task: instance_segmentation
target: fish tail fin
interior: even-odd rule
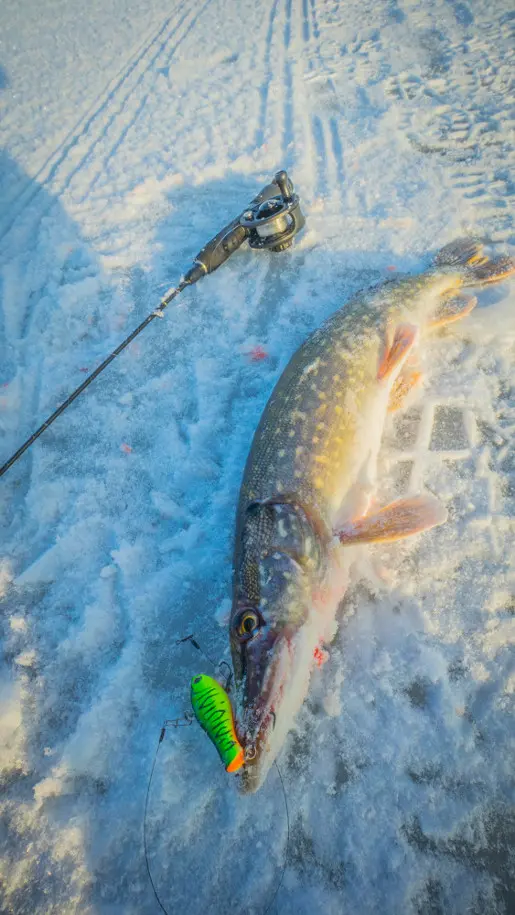
[[[505,256],[493,259],[484,254],[484,245],[475,238],[463,238],[454,241],[443,247],[436,255],[433,262],[436,268],[454,268],[461,273],[463,280],[463,286],[470,286],[483,285],[502,281],[515,273],[515,259]]]

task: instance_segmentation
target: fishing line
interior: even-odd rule
[[[148,853],[147,824],[148,809],[151,787],[158,756],[159,750],[166,734],[167,727],[177,727],[192,725],[193,717],[186,713],[183,718],[165,721],[161,730],[154,757],[148,781],[144,807],[143,830],[143,843],[146,868],[156,901],[164,915],[170,915],[160,898],[155,885],[151,872]],[[290,839],[290,821],[287,797],[284,781],[277,762],[273,761],[279,777],[284,799],[287,829],[286,845],[283,862],[279,879],[270,901],[262,915],[269,915],[283,881],[287,864]]]
[[[196,639],[195,638],[193,633],[184,637],[176,640],[176,645],[188,642],[204,656],[210,663],[214,669],[217,669],[219,665],[204,651]]]
[[[223,660],[217,663],[205,652],[195,638],[193,634],[187,636],[176,640],[175,644],[177,645],[188,642],[204,656],[218,673],[220,676],[225,677],[224,689],[229,693],[233,675],[231,668],[227,661]],[[227,668],[228,673],[224,675],[222,672],[222,668]]]
[[[274,764],[280,779],[283,792],[285,807],[287,827],[286,850],[285,848],[284,859],[280,878],[275,891],[269,904],[263,915],[268,915],[274,903],[284,878],[287,863],[290,838],[290,822],[287,798],[284,781],[276,760],[274,760]]]
[[[148,805],[151,785],[160,746],[165,736],[166,729],[163,725],[156,749],[147,788],[144,811],[143,830],[143,835],[144,853],[147,872],[156,900],[164,915],[169,915],[166,909],[160,899],[155,886],[150,869],[148,856],[147,833],[146,829],[147,821]]]

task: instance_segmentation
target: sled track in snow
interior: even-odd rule
[[[343,146],[340,134],[337,115],[333,111],[339,112],[338,94],[330,67],[326,63],[322,50],[322,26],[319,20],[317,0],[302,0],[302,34],[307,61],[307,68],[303,76],[304,91],[310,88],[315,90],[314,103],[310,105],[311,114],[309,127],[312,147],[315,151],[317,164],[317,181],[314,189],[315,197],[327,197],[328,188],[338,188],[339,192],[336,199],[340,201],[344,181]],[[316,87],[322,82],[325,102],[322,106],[317,104]]]
[[[5,237],[18,217],[37,195],[45,187],[56,177],[73,149],[88,132],[96,120],[108,106],[116,93],[120,92],[133,71],[145,58],[174,16],[170,16],[147,36],[107,85],[86,110],[66,136],[47,157],[43,164],[21,192],[10,203],[10,207],[15,207],[15,211],[11,216],[9,222],[0,230],[0,242]]]
[[[295,101],[290,62],[289,58],[292,39],[292,0],[273,0],[270,8],[265,39],[265,48],[260,89],[260,108],[254,138],[254,146],[259,148],[266,144],[276,134],[280,139],[280,153],[284,167],[290,167],[292,163],[287,160],[288,152],[288,144],[287,137],[292,135],[295,126],[293,112]],[[280,86],[284,86],[282,104]]]
[[[181,4],[147,36],[45,161],[34,177],[11,202],[9,217],[0,229],[0,243],[6,238],[15,223],[44,188],[57,198],[73,187],[74,179],[91,168],[93,174],[75,201],[81,205],[95,189],[106,168],[117,152],[144,109],[158,73],[168,68],[177,49],[191,31],[211,0],[207,1],[198,11],[191,5]],[[297,145],[308,153],[315,151],[317,159],[316,195],[322,194],[329,174],[340,184],[344,181],[342,145],[336,118],[325,119],[315,115],[309,118],[306,112],[305,79],[322,74],[335,97],[336,90],[320,50],[320,30],[316,1],[273,0],[268,15],[259,111],[254,140],[255,148],[265,143],[271,129],[275,105],[271,106],[271,98],[283,81],[285,88],[281,113],[283,161],[290,167],[295,164]],[[108,149],[98,155],[103,143]],[[176,35],[176,41],[168,47]]]
[[[272,42],[274,31],[274,26],[279,0],[273,0],[270,10],[265,41],[265,49],[263,65],[264,73],[264,78],[260,88],[260,106],[257,126],[255,134],[254,145],[259,148],[265,143],[268,101],[272,76]]]
[[[335,85],[321,50],[322,30],[316,0],[273,0],[269,8],[265,32],[259,109],[254,134],[254,148],[273,146],[277,151],[277,157],[285,167],[304,174],[303,193],[314,198],[328,196],[328,187],[341,189],[344,181],[343,146],[337,116],[334,112],[339,110]],[[312,89],[317,80],[324,80],[324,92],[329,95],[328,111],[324,111]]]
[[[137,121],[144,108],[155,82],[156,75],[162,69],[167,69],[171,64],[176,51],[191,31],[212,0],[207,0],[198,8],[194,7],[194,13],[191,18],[191,9],[187,10],[159,48],[146,69],[139,77],[128,99],[122,102],[80,164],[76,171],[81,170],[97,144],[107,137],[111,127],[114,126],[114,140],[109,141],[109,149],[84,194],[78,199],[82,204],[94,189],[105,168],[121,146],[128,133]],[[131,113],[128,123],[125,124],[125,104],[140,86],[144,88],[142,96]],[[148,88],[142,86],[147,72],[152,69],[152,81]],[[180,33],[172,47],[168,49],[168,43],[173,36],[186,22],[185,27]],[[65,187],[71,182],[72,175]]]
[[[144,94],[127,122],[126,107],[148,76],[155,78],[156,70],[161,65],[168,66],[178,48],[211,0],[207,0],[198,11],[191,5],[184,10],[185,3],[181,3],[168,18],[150,33],[89,107],[67,135],[48,157],[35,176],[11,203],[12,212],[8,220],[0,230],[0,243],[4,240],[18,219],[43,189],[50,190],[53,197],[58,197],[70,187],[75,176],[84,169],[99,144],[114,129],[115,138],[109,152],[82,198],[81,203],[95,185],[107,162],[116,152],[143,109],[151,87]],[[170,51],[168,46],[175,34],[179,33]],[[45,214],[40,212],[38,218]]]

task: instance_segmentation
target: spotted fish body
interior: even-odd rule
[[[371,429],[371,419],[378,414],[379,400],[385,417],[389,390],[378,390],[377,370],[389,320],[399,323],[409,310],[417,311],[426,296],[424,286],[419,279],[403,281],[385,287],[372,297],[359,297],[334,315],[304,343],[293,357],[275,389],[259,424],[247,464],[240,496],[239,520],[248,502],[292,494],[330,530],[343,493],[351,489],[367,456],[378,449],[382,428]]]
[[[469,312],[475,300],[438,318],[438,311],[461,286],[498,280],[514,270],[512,261],[493,262],[481,257],[478,245],[459,242],[442,250],[432,270],[419,276],[399,279],[357,296],[327,320],[295,353],[272,393],[256,431],[244,473],[237,514],[230,638],[236,681],[239,686],[238,731],[243,742],[253,745],[253,761],[244,767],[243,790],[255,791],[261,784],[307,694],[311,669],[319,642],[332,638],[336,630],[335,615],[347,582],[348,561],[341,543],[396,539],[445,521],[445,512],[433,498],[411,499],[378,513],[369,513],[375,491],[377,458],[389,404],[411,384],[408,367],[426,330]]]

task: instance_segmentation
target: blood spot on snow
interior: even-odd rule
[[[80,366],[79,371],[83,373],[88,373],[89,370],[88,367],[81,367]]]
[[[251,349],[247,354],[249,359],[253,362],[259,362],[267,358],[269,354],[259,345]]]
[[[133,450],[131,446],[124,442],[120,444],[120,448],[123,452],[127,454],[132,453],[132,449]]]
[[[316,664],[319,668],[323,666],[327,659],[327,652],[323,650],[320,646],[317,646],[314,651],[314,659]]]
[[[393,272],[397,270],[397,267],[394,265],[388,265],[386,268],[388,271]]]

